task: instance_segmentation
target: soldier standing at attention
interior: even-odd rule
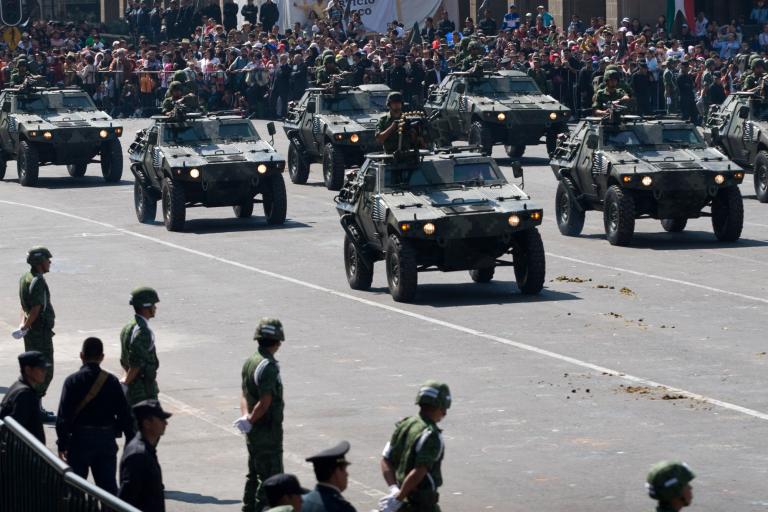
[[[10,416],[42,443],[45,444],[45,437],[42,419],[40,413],[40,397],[36,389],[44,382],[46,373],[51,365],[40,351],[29,351],[18,355],[21,376],[11,385],[0,404],[0,419]]]
[[[700,117],[698,109],[696,105],[694,76],[689,73],[690,67],[690,63],[685,59],[681,64],[680,72],[677,78],[677,83],[679,95],[679,102],[682,119],[691,122],[696,125],[700,124]]]
[[[133,290],[129,304],[133,306],[135,314],[135,318],[123,328],[120,335],[121,345],[121,352],[120,363],[126,373],[121,381],[126,389],[126,396],[129,404],[133,405],[148,399],[157,399],[159,390],[156,381],[157,372],[159,363],[156,352],[155,336],[149,325],[149,319],[156,317],[156,304],[160,301],[157,293],[153,288],[141,287]]]
[[[693,498],[692,489],[690,483],[696,476],[685,463],[677,462],[663,461],[654,465],[648,474],[646,486],[650,497],[659,502],[655,512],[677,512],[691,504]]]
[[[313,464],[315,474],[318,482],[314,490],[304,496],[302,511],[307,512],[355,512],[356,510],[342,495],[348,484],[348,473],[347,468],[350,464],[344,457],[351,447],[347,441],[343,441],[334,447],[307,458],[306,461]]]
[[[261,318],[253,338],[258,341],[258,350],[243,364],[242,373],[241,417],[233,425],[246,435],[246,441],[249,455],[247,475],[243,499],[242,512],[260,512],[266,504],[263,486],[264,481],[270,477],[283,472],[283,389],[278,362],[274,357],[285,338],[282,324],[277,318]]]
[[[619,75],[618,71],[614,70],[610,70],[605,72],[603,87],[599,89],[595,95],[593,103],[594,115],[600,116],[604,116],[608,114],[608,107],[615,101],[628,101],[631,99],[629,94],[623,89],[618,87]]]
[[[45,395],[53,377],[54,369],[53,345],[52,341],[54,334],[55,313],[51,301],[50,292],[44,274],[50,271],[52,254],[46,247],[34,247],[28,251],[26,260],[31,269],[20,278],[19,293],[22,312],[22,321],[18,333],[24,336],[25,351],[40,351],[50,365],[46,373],[44,382],[35,387],[42,399]],[[55,416],[52,412],[44,410],[41,405],[40,413],[44,423],[55,423]]]
[[[420,408],[419,414],[404,419],[397,423],[394,433],[384,449],[380,465],[383,476],[391,492],[379,501],[379,512],[394,512],[400,510],[408,512],[440,512],[438,503],[439,497],[438,489],[442,484],[441,464],[444,456],[444,445],[441,430],[436,426],[446,415],[451,405],[451,395],[447,384],[430,380],[420,387],[415,401]]]

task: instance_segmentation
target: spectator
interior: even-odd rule
[[[243,6],[241,10],[241,14],[246,21],[252,25],[256,24],[258,17],[258,7],[253,4],[253,0],[247,0],[246,5]],[[323,0],[317,0],[319,4]],[[296,5],[294,2],[294,6]]]
[[[542,16],[541,17],[544,27],[550,27],[554,22],[554,18],[551,13],[545,10],[544,5],[539,5],[537,8],[538,16]]]
[[[759,47],[761,52],[768,52],[768,24],[764,24],[762,28],[762,32],[758,35],[758,41]]]
[[[212,20],[214,24],[218,24],[222,23],[222,14],[220,5],[218,0],[209,0],[209,4],[201,10],[200,14]]]
[[[444,9],[441,16],[441,20],[438,25],[438,29],[441,34],[447,34],[452,33],[456,30],[455,23],[449,19],[448,11]]]
[[[228,32],[237,29],[237,16],[239,8],[237,4],[232,0],[225,0],[223,10],[223,21],[224,29]]]
[[[752,10],[750,14],[750,21],[756,24],[762,25],[768,22],[768,7],[766,7],[764,0],[758,0],[755,6]]]
[[[279,19],[279,11],[277,5],[271,0],[267,0],[260,6],[259,20],[262,25],[262,29],[266,32],[270,32],[273,26]]]
[[[725,37],[720,39],[713,44],[713,48],[719,50],[719,55],[721,59],[727,60],[733,58],[738,52],[740,48],[740,45],[736,38],[736,34],[733,32],[729,32]]]
[[[507,31],[514,31],[518,29],[520,25],[520,16],[515,5],[510,5],[508,11],[504,16],[504,20],[502,26],[502,30]]]
[[[434,22],[432,17],[426,17],[425,24],[421,31],[421,36],[423,41],[431,41],[435,40],[436,30],[434,26]]]
[[[484,13],[485,15],[483,19],[479,21],[478,27],[482,32],[486,36],[495,36],[497,32],[497,24],[495,20],[491,17],[491,13],[489,9],[486,9]]]
[[[694,36],[700,41],[706,40],[707,35],[707,29],[709,21],[706,17],[704,12],[700,11],[696,16],[696,20],[694,26]]]

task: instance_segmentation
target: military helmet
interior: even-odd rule
[[[183,82],[173,80],[169,85],[169,90],[172,91],[179,89],[183,89]]]
[[[751,69],[754,70],[759,66],[763,67],[764,69],[765,65],[765,61],[759,58],[754,60],[751,63]]]
[[[18,65],[27,65],[28,63],[26,58],[22,56],[22,57],[17,58],[16,63]]]
[[[403,102],[403,97],[402,93],[395,91],[388,93],[386,104],[389,106],[391,102]]]
[[[415,401],[416,405],[428,405],[445,409],[449,409],[451,405],[451,397],[450,390],[447,384],[437,381],[429,380],[420,386]]]
[[[604,77],[605,80],[614,79],[618,80],[620,77],[618,70],[612,69],[605,72]]]
[[[334,57],[333,55],[327,55],[323,58],[323,62],[324,66],[326,64],[333,63],[335,62]]]
[[[462,50],[467,49],[470,43],[473,42],[471,38],[463,38],[462,40],[461,38],[459,45]]]
[[[334,56],[334,54],[333,50],[328,49],[324,51],[323,50],[322,57],[324,59],[328,56]]]
[[[141,287],[134,289],[131,293],[129,304],[135,307],[143,308],[152,306],[160,301],[158,294],[153,288],[147,287]]]
[[[653,465],[647,477],[646,486],[650,497],[657,500],[663,501],[667,501],[679,495],[688,483],[694,479],[695,475],[685,463],[674,461],[663,461]]]
[[[28,264],[33,265],[37,265],[43,263],[44,260],[52,257],[52,255],[46,247],[38,246],[32,248],[28,251],[26,260]]]
[[[474,40],[470,42],[468,48],[470,50],[476,49],[478,50],[482,49],[482,48],[481,44],[477,41]]]
[[[606,66],[605,69],[606,72],[610,71],[614,71],[618,72],[619,70],[618,66],[615,64],[610,64]]]
[[[255,332],[254,337],[255,340],[264,341],[284,341],[285,339],[283,327],[281,321],[275,318],[264,317],[260,320]]]
[[[715,65],[715,63],[714,59],[710,58],[709,58],[705,60],[705,67],[709,68],[710,67]]]
[[[174,73],[173,77],[173,81],[175,81],[183,83],[187,81],[188,77],[186,73],[182,70],[179,70]]]

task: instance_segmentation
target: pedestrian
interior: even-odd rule
[[[50,369],[50,363],[43,353],[36,351],[27,351],[18,356],[20,371],[20,377],[11,385],[0,404],[0,419],[11,417],[42,443],[45,444],[45,437],[42,418],[40,414],[40,396],[37,390],[45,381],[47,371]]]
[[[265,480],[263,485],[268,505],[264,512],[302,512],[302,496],[310,491],[306,489],[302,488],[297,477],[291,474],[284,474],[280,474],[274,475]]]
[[[113,495],[117,494],[117,485],[115,477],[117,466],[117,444],[114,439],[123,433],[128,443],[135,434],[131,412],[117,377],[99,367],[104,359],[103,342],[98,338],[90,337],[84,340],[80,356],[83,366],[76,372],[66,378],[63,385],[56,426],[59,457],[68,463],[74,472],[85,479],[91,470],[96,485]]]
[[[53,339],[54,334],[55,312],[51,302],[51,294],[43,274],[50,272],[52,254],[46,247],[32,247],[28,252],[26,260],[31,269],[20,278],[19,293],[22,311],[22,322],[17,332],[24,336],[25,351],[39,351],[46,359],[50,365],[45,375],[45,381],[36,388],[41,398],[45,396],[54,374]],[[55,413],[43,409],[41,401],[40,413],[44,423],[55,423]]]
[[[164,434],[171,414],[163,410],[158,400],[150,399],[135,404],[132,409],[138,425],[138,432],[126,446],[120,464],[120,489],[118,494],[119,498],[144,512],[164,512],[165,508],[164,495],[164,488],[161,469],[157,456],[156,448],[160,439]]]
[[[159,390],[156,381],[159,364],[156,351],[155,335],[149,325],[149,320],[155,317],[159,300],[158,294],[154,289],[147,287],[140,287],[132,291],[129,304],[133,306],[135,314],[135,318],[123,328],[120,335],[121,345],[121,352],[120,363],[125,371],[125,375],[121,380],[125,390],[127,399],[131,406],[148,399],[157,399]]]
[[[658,501],[657,512],[676,512],[690,505],[693,499],[692,488],[690,483],[696,476],[684,462],[663,461],[654,465],[648,474],[646,486],[650,497]]]
[[[303,497],[303,512],[352,512],[356,510],[342,495],[348,484],[348,473],[347,469],[350,463],[344,457],[351,447],[347,441],[343,441],[334,447],[307,458],[306,461],[312,463],[317,481],[316,488]]]
[[[440,512],[438,490],[442,483],[441,465],[444,455],[444,445],[441,431],[437,425],[446,415],[451,405],[451,394],[447,384],[431,380],[423,384],[417,394],[416,403],[420,407],[419,414],[404,419],[397,423],[394,433],[384,449],[381,461],[381,468],[384,479],[389,487],[389,494],[379,501],[379,510],[383,512],[393,512],[399,510],[410,512]]]
[[[257,351],[247,359],[242,368],[242,391],[240,403],[243,416],[235,421],[235,426],[246,435],[246,443],[249,455],[248,468],[243,498],[243,512],[260,512],[265,504],[263,482],[269,477],[283,472],[283,387],[280,375],[280,368],[275,356],[285,338],[282,323],[276,318],[262,318],[257,326],[254,337],[259,346]]]

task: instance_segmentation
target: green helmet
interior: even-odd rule
[[[278,319],[266,317],[260,320],[254,335],[254,340],[263,341],[284,341],[285,339],[282,323]]]
[[[616,79],[616,80],[620,79],[620,75],[618,71],[619,70],[612,69],[611,70],[607,70],[604,74],[604,78],[606,81],[610,79]]]
[[[663,501],[667,501],[675,497],[679,496],[687,484],[695,478],[695,475],[685,463],[673,461],[663,461],[653,465],[647,477],[646,486],[650,497],[657,500]]]
[[[335,63],[335,60],[333,55],[325,55],[327,56],[323,57],[323,64],[325,65],[331,63],[331,64]]]
[[[388,94],[386,103],[388,107],[391,102],[403,102],[403,97],[402,93],[395,91],[393,91]]]
[[[752,60],[751,65],[751,69],[754,70],[759,66],[765,68],[765,61],[762,59],[757,58],[759,59]]]
[[[614,71],[619,72],[619,69],[617,65],[615,64],[610,64],[605,67],[605,71]]]
[[[34,266],[42,263],[45,259],[49,259],[53,256],[46,247],[38,246],[30,249],[27,254],[27,263]]]
[[[174,73],[173,77],[173,81],[184,83],[188,80],[188,76],[183,70],[179,70]]]
[[[474,41],[474,40],[469,43],[468,48],[470,51],[473,50],[481,50],[482,48],[481,44],[477,41]]]
[[[433,380],[429,380],[420,386],[415,402],[418,405],[428,405],[446,409],[449,409],[451,405],[451,397],[450,390],[447,384]]]
[[[462,50],[466,50],[469,46],[472,41],[471,38],[466,38],[466,37],[460,40],[460,47]]]
[[[131,293],[129,304],[135,307],[150,307],[160,301],[158,294],[153,288],[147,287],[141,287],[134,289]]]
[[[324,51],[323,51],[322,55],[321,55],[323,59],[328,56],[334,56],[334,54],[333,50],[328,49]]]
[[[715,65],[715,63],[714,59],[710,58],[709,58],[705,60],[705,67],[709,68],[710,67]]]
[[[179,90],[183,89],[183,82],[173,80],[169,85],[169,91]]]

